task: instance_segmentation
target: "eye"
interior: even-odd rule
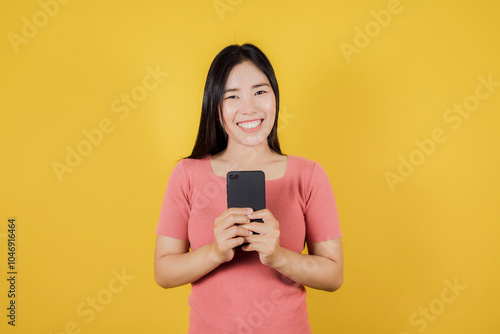
[[[263,90],[259,90],[261,91],[258,91],[254,94],[259,95],[266,93],[267,92]]]
[[[230,95],[232,96],[228,96],[224,99],[235,99],[238,97],[235,95]]]

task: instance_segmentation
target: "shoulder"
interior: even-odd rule
[[[176,171],[181,172],[181,171],[187,175],[185,176],[195,173],[197,173],[203,170],[207,162],[207,157],[200,159],[184,158],[178,161],[175,165],[172,172]]]
[[[172,183],[174,185],[190,188],[192,183],[196,181],[198,176],[203,174],[204,170],[204,163],[207,162],[202,159],[198,159],[184,158],[176,162],[170,174],[168,183]]]
[[[290,161],[292,163],[294,167],[294,171],[301,174],[312,174],[315,170],[319,168],[322,169],[322,168],[319,162],[304,157],[293,155],[288,155],[289,159],[289,163]]]
[[[317,161],[309,159],[304,157],[289,155],[290,158],[292,163],[291,174],[293,174],[294,179],[298,180],[300,184],[304,185],[308,189],[318,184],[329,183],[329,178],[326,171],[321,164]]]

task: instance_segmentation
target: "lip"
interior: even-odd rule
[[[237,123],[237,125],[239,129],[245,132],[253,132],[259,130],[261,128],[264,121],[264,119],[260,118],[256,119],[242,121]],[[256,121],[260,120],[261,120],[261,122],[257,127],[250,129],[246,129],[239,126],[238,125],[240,123],[244,123]]]

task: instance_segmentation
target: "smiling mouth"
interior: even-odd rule
[[[263,120],[261,119],[257,120],[241,122],[237,123],[238,126],[244,129],[252,129],[257,127],[261,124]]]

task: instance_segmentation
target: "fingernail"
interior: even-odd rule
[[[247,210],[248,213],[252,213],[253,211],[253,209],[249,208]]]

